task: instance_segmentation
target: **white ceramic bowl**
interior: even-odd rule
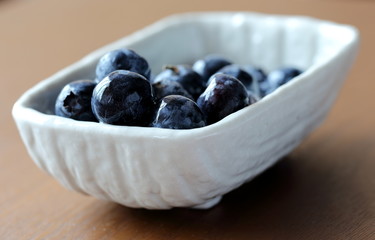
[[[69,189],[132,207],[155,209],[167,209],[173,207],[185,207],[208,208],[216,204],[223,195],[255,177],[292,150],[315,128],[322,122],[333,103],[356,54],[358,46],[358,32],[353,27],[305,17],[267,15],[252,13],[230,13],[193,13],[171,16],[144,29],[96,51],[38,84],[23,95],[14,105],[13,115],[27,149],[35,163]],[[157,73],[164,64],[190,63],[210,53],[219,53],[240,64],[254,64],[268,71],[281,66],[291,65],[303,69],[304,73],[255,104],[239,111],[210,126],[189,130],[177,130],[106,125],[92,122],[81,122],[53,115],[54,101],[62,86],[71,81],[83,78],[93,78],[95,66],[99,58],[107,52],[121,47],[127,47],[135,50],[149,61],[153,72]]]

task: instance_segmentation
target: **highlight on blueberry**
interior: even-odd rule
[[[154,104],[151,86],[149,81],[143,76],[137,73],[125,70],[118,70],[111,73],[99,83],[97,85],[94,89],[91,103],[94,114],[101,123],[105,123],[117,125],[138,126],[149,126],[154,112]]]
[[[153,127],[175,129],[189,129],[203,127],[206,125],[205,116],[195,102],[188,98],[184,97],[180,95],[170,95],[163,98],[157,111],[155,119],[152,124]]]
[[[249,96],[246,88],[239,80],[232,76],[220,73],[211,76],[210,83],[207,88],[198,99],[197,103],[199,107],[205,115],[207,119],[207,124],[211,124],[216,122],[222,119],[230,114],[235,112],[249,105],[250,103]]]
[[[96,81],[100,81],[106,77],[107,75],[116,70],[126,70],[130,71],[135,72],[143,76],[147,79],[151,79],[150,78],[151,71],[148,62],[141,56],[134,51],[126,48],[115,50],[109,52],[101,57],[96,67]]]
[[[225,58],[221,56],[216,54],[211,54],[213,55],[208,55],[204,58],[197,61],[193,64],[193,70],[195,71],[203,77],[204,82],[207,82],[212,75],[216,73],[219,69],[223,68],[224,66],[232,64],[230,61]]]
[[[84,121],[97,121],[97,120],[92,111],[91,106],[91,97],[94,89],[96,85],[96,82],[91,80],[78,80],[68,84],[63,87],[56,100],[55,105],[55,115],[77,120]]]

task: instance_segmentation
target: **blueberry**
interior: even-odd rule
[[[255,67],[251,65],[246,65],[242,67],[242,69],[251,75],[254,81],[253,82],[252,87],[252,91],[255,95],[257,98],[261,98],[264,95],[260,87],[260,84],[266,80],[267,76],[264,71],[260,68]]]
[[[220,69],[227,65],[230,65],[231,63],[230,61],[218,55],[208,55],[203,59],[196,61],[193,66],[193,70],[200,74],[205,82],[207,82],[211,76],[217,72]]]
[[[91,103],[94,114],[98,118],[100,122],[117,125],[140,126],[147,126],[151,123],[154,110],[154,105],[152,92],[150,83],[146,78],[139,74],[125,70],[118,70],[111,73],[99,83],[97,85],[94,89]]]
[[[120,49],[108,52],[108,53],[101,57],[96,67],[96,79],[98,82],[105,78],[108,74],[116,70],[126,70],[138,73],[148,79],[150,78],[151,71],[149,67],[148,62],[142,57],[132,50],[124,48]]]
[[[253,78],[255,80],[259,82],[262,82],[266,80],[267,76],[265,72],[260,68],[255,67],[251,65],[246,65],[242,67],[242,69],[250,74]]]
[[[93,91],[94,87],[96,86],[96,82],[91,80],[78,80],[68,84],[62,89],[57,98],[55,104],[55,113],[56,115],[82,121],[97,121],[91,109],[91,98]]]
[[[193,98],[183,87],[179,82],[166,78],[152,84],[152,85],[154,92],[155,99],[156,101],[160,101],[163,97],[170,95],[180,95],[184,96],[193,100]]]
[[[217,73],[221,73],[229,75],[234,77],[242,82],[246,88],[250,90],[252,89],[253,79],[252,75],[251,75],[247,72],[243,70],[240,66],[235,64],[231,64],[219,69]]]
[[[302,72],[301,70],[291,67],[284,67],[286,68],[281,68],[273,71],[269,73],[269,74],[264,82],[260,83],[260,88],[263,93],[264,96],[269,94],[276,90],[279,87],[288,82],[295,77],[301,74]]]
[[[207,88],[202,95],[198,98],[197,103],[200,108],[205,115],[207,119],[207,124],[211,124],[216,122],[222,119],[230,114],[239,110],[249,105],[250,103],[248,93],[246,87],[237,79],[229,75],[218,73],[211,77],[210,82]]]
[[[180,129],[187,129],[203,127],[205,126],[205,118],[202,112],[195,102],[188,98],[178,95],[169,95],[162,99],[154,121],[152,125],[159,128]]]
[[[197,99],[202,92],[203,92],[205,88],[205,84],[201,76],[192,69],[191,67],[183,65],[177,65],[175,66],[166,66],[163,71],[156,76],[155,77],[153,81],[155,83],[162,81],[166,79],[167,79],[179,82],[194,99]]]

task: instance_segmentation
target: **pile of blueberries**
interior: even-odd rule
[[[148,62],[142,57],[132,50],[123,48],[109,52],[100,59],[96,67],[96,80],[77,80],[66,85],[61,91],[56,100],[55,111],[56,115],[82,121],[93,121],[115,125],[138,126],[177,129],[187,129],[203,127],[216,122],[232,113],[252,104],[300,74],[300,70],[291,67],[279,69],[271,72],[267,75],[260,69],[252,66],[241,66],[234,64],[229,60],[217,55],[209,55],[195,62],[192,66],[184,65],[165,66],[163,70],[152,79],[151,72]]]

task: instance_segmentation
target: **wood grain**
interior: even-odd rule
[[[34,0],[30,1],[5,1],[0,4],[0,77],[1,84],[0,107],[0,239],[189,239],[375,239],[375,116],[373,94],[375,87],[373,74],[375,59],[375,33],[373,29],[375,6],[374,1],[314,1],[306,0],[266,1],[256,0],[252,1],[238,0],[219,3],[215,1],[200,2],[195,0],[182,2],[165,0],[152,3],[143,0],[131,2],[127,1],[71,0],[62,1],[52,0]],[[23,92],[41,80],[99,47],[115,40],[170,14],[189,11],[204,11],[209,10],[236,11],[255,11],[271,13],[306,15],[354,25],[361,31],[361,52],[327,120],[293,152],[269,170],[251,182],[227,195],[217,207],[207,211],[176,209],[165,211],[151,211],[128,208],[65,190],[55,180],[38,169],[27,154],[10,114],[13,103]]]

